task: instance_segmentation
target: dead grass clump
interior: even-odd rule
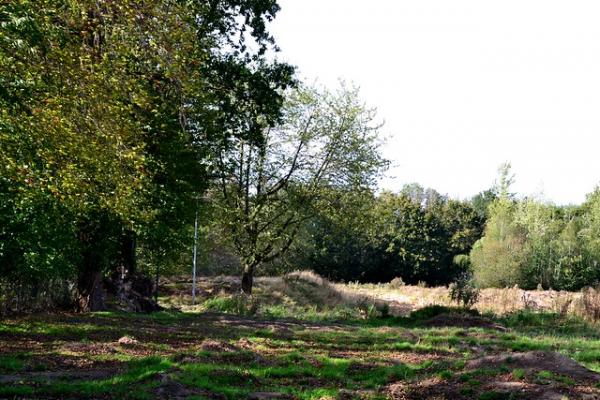
[[[581,305],[580,308],[580,312],[584,318],[596,322],[600,320],[600,287],[595,289],[590,287],[582,289],[582,295],[580,301]]]
[[[389,305],[387,308],[375,300],[373,296],[352,290],[347,285],[330,283],[330,281],[311,271],[303,270],[305,271],[297,271],[284,275],[283,280],[291,290],[303,292],[307,300],[318,305],[339,306],[358,308],[363,315],[371,316],[376,312],[385,313],[389,312]]]
[[[300,271],[295,271],[284,275],[284,280],[293,281],[293,280],[297,281],[300,280],[312,283],[318,286],[326,286],[330,284],[328,280],[324,278],[312,271],[308,270],[304,270]]]
[[[511,288],[497,289],[491,288],[482,290],[477,306],[477,309],[481,311],[491,311],[497,314],[505,314],[513,312],[521,308],[522,304],[521,299],[521,290],[516,286]]]
[[[573,308],[572,306],[574,303],[575,298],[573,294],[568,292],[560,291],[561,292],[556,292],[552,298],[552,311],[557,314],[564,318],[569,312]]]
[[[405,284],[401,277],[397,277],[393,279],[388,283],[388,287],[391,289],[400,289],[405,286]]]

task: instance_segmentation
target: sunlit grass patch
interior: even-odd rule
[[[157,385],[150,380],[159,373],[164,373],[175,366],[171,361],[157,356],[152,356],[140,359],[132,360],[127,363],[126,371],[111,378],[94,380],[69,380],[68,375],[63,379],[58,379],[51,381],[44,381],[40,379],[34,379],[32,383],[35,383],[34,388],[28,385],[14,385],[12,389],[16,392],[21,391],[25,394],[39,396],[43,395],[88,397],[100,394],[109,394],[113,397],[140,399],[152,398],[145,390]]]

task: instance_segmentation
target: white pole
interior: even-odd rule
[[[194,231],[194,235],[193,258],[193,272],[192,295],[192,305],[195,305],[196,293],[196,276],[197,254],[197,250],[198,228],[198,208],[196,208],[195,222]]]

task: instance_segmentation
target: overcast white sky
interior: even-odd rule
[[[511,161],[517,178],[514,190],[523,195],[544,192],[545,198],[559,204],[579,203],[600,181],[600,1],[596,0],[450,0],[279,0],[282,9],[271,28],[282,51],[279,58],[295,64],[305,79],[334,88],[340,77],[361,87],[364,100],[379,110],[379,115],[386,123],[384,131],[389,137],[384,154],[395,164],[381,186],[394,190],[409,182],[417,182],[454,197],[465,198],[490,187],[496,177],[497,167],[504,161]]]

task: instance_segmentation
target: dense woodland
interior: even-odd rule
[[[557,206],[511,193],[512,175],[509,164],[501,167],[498,181],[488,190],[466,200],[457,200],[412,183],[397,193],[378,190],[377,183],[389,164],[381,155],[381,125],[375,111],[362,103],[358,89],[343,83],[334,91],[302,83],[294,67],[277,61],[277,47],[267,28],[280,9],[275,0],[179,1],[38,1],[18,0],[0,5],[0,303],[5,311],[29,305],[63,305],[85,311],[106,308],[106,293],[136,309],[152,309],[157,279],[170,274],[190,273],[195,219],[200,221],[200,272],[242,274],[242,291],[251,294],[255,274],[275,274],[303,267],[340,281],[385,282],[398,278],[412,284],[445,285],[467,275],[480,287],[548,288],[574,290],[600,283],[600,191],[595,190],[581,206]]]

